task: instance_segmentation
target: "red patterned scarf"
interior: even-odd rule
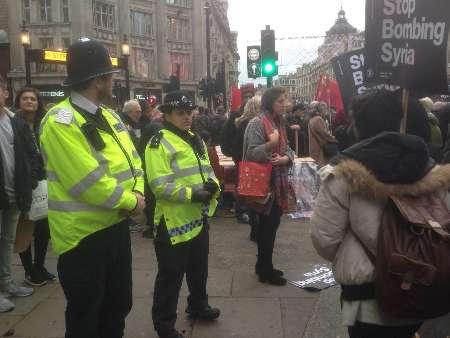
[[[272,185],[273,185],[276,202],[284,212],[288,210],[289,183],[288,176],[289,165],[274,167],[272,171]],[[286,155],[288,148],[287,136],[285,127],[281,120],[280,115],[274,118],[267,113],[263,113],[261,116],[265,131],[267,137],[272,134],[274,130],[278,130],[280,136],[278,145],[272,151],[272,155],[278,154],[282,156]]]

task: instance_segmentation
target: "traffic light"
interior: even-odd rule
[[[270,29],[270,26],[266,26],[266,30],[261,30],[261,72],[263,77],[273,77],[278,75],[277,54],[275,50],[275,31]]]
[[[207,99],[208,95],[208,85],[206,79],[202,78],[199,83],[199,95],[205,99]]]
[[[169,78],[168,92],[177,91],[181,90],[180,89],[180,83],[179,79],[176,76],[172,75]]]

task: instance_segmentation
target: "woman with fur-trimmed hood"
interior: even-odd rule
[[[395,93],[376,91],[359,97],[354,101],[353,108],[356,129],[360,142],[344,151],[341,156],[332,161],[336,164],[323,167],[320,172],[322,183],[311,222],[313,243],[318,253],[324,258],[332,262],[335,278],[343,287],[369,284],[374,281],[374,267],[362,244],[375,255],[377,251],[377,240],[384,209],[389,196],[418,196],[440,191],[450,207],[450,199],[447,192],[450,185],[450,166],[437,166],[431,158],[426,144],[421,138],[411,135],[403,135],[399,133],[402,114],[402,107]],[[350,338],[382,337],[387,338],[411,338],[423,322],[416,320],[399,320],[388,316],[381,311],[374,297],[360,297],[367,300],[347,301],[344,296],[342,303],[343,324],[348,327]]]

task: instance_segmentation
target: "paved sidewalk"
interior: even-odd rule
[[[208,287],[211,305],[220,307],[222,315],[218,321],[210,324],[189,321],[184,314],[187,294],[186,284],[183,287],[179,307],[178,329],[184,332],[186,337],[193,338],[341,338],[348,337],[340,324],[339,305],[339,287],[331,288],[319,294],[305,291],[290,285],[283,287],[268,286],[258,282],[254,272],[256,245],[248,240],[249,226],[234,223],[234,218],[215,218],[212,223],[211,230],[210,275]],[[0,314],[0,336],[20,338],[64,338],[64,297],[58,282],[39,288],[32,297],[16,300],[16,310],[7,314]],[[157,338],[151,323],[150,312],[154,279],[156,272],[156,264],[152,241],[143,239],[140,234],[133,234],[133,255],[134,305],[131,313],[128,317],[125,338]],[[275,249],[275,266],[287,272],[287,277],[299,277],[313,265],[323,261],[314,253],[309,237],[309,226],[308,222],[292,221],[285,218],[281,227]],[[14,274],[18,279],[23,279],[23,272],[17,256],[15,258]],[[50,271],[55,271],[56,259],[51,253],[47,263]],[[443,338],[446,336],[435,336],[430,334],[425,338]]]

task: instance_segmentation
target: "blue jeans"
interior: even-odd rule
[[[4,285],[8,283],[12,280],[11,271],[11,258],[13,253],[13,249],[15,242],[16,234],[16,230],[20,214],[20,211],[15,206],[11,206],[8,208],[0,211],[0,285]]]

